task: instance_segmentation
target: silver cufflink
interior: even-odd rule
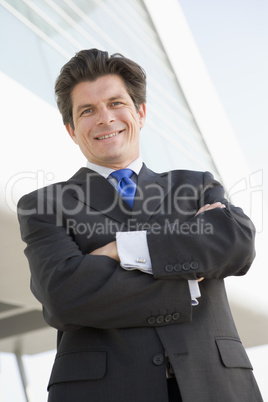
[[[146,259],[137,258],[136,261],[138,263],[145,263],[146,261]]]

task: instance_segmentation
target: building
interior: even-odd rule
[[[80,49],[96,47],[113,53],[118,52],[135,60],[143,66],[148,76],[148,114],[146,126],[142,133],[142,155],[147,164],[156,171],[178,168],[210,171],[224,183],[235,203],[241,204],[247,212],[250,188],[242,186],[251,180],[247,165],[199,54],[178,2],[174,0],[167,0],[164,5],[161,0],[54,0],[0,0],[0,28],[1,32],[0,85],[1,119],[4,138],[1,159],[2,165],[0,206],[1,228],[0,318],[0,352],[15,353],[23,376],[23,355],[40,353],[55,348],[55,331],[47,326],[43,320],[40,306],[29,291],[29,272],[26,259],[23,255],[24,246],[20,239],[16,215],[16,202],[21,195],[38,187],[68,178],[81,166],[86,165],[83,157],[67,136],[55,104],[53,92],[54,82],[62,65]],[[249,278],[228,281],[230,300],[240,334],[246,347],[265,344],[268,339],[268,315],[261,283],[256,283],[255,289],[247,285],[256,278],[249,274]],[[226,164],[226,143],[232,143],[232,147],[228,149],[228,164]],[[150,143],[154,143],[154,152],[150,151]],[[263,268],[257,265],[260,275]]]

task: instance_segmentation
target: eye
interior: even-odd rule
[[[82,115],[88,114],[92,113],[93,109],[92,108],[88,108],[84,110],[83,110],[81,114]]]
[[[113,106],[117,106],[122,105],[122,102],[118,101],[115,101],[114,103],[113,101],[111,105]]]

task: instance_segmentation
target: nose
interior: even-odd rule
[[[115,119],[114,115],[112,110],[103,105],[103,106],[100,107],[98,112],[97,123],[99,125],[108,125],[114,121]]]

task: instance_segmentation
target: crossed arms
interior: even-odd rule
[[[221,188],[210,178],[213,197],[208,194],[204,199],[208,202],[198,209],[195,217],[190,218],[193,222],[202,216],[204,220],[214,225],[215,233],[211,236],[192,236],[172,234],[166,235],[149,233],[147,237],[149,250],[152,261],[153,275],[147,275],[136,270],[128,272],[120,267],[116,244],[112,235],[106,245],[97,248],[92,252],[86,252],[81,250],[74,235],[67,234],[64,225],[56,225],[56,213],[47,213],[55,209],[56,200],[50,199],[42,214],[23,214],[23,210],[34,210],[47,196],[46,190],[25,196],[18,203],[22,238],[27,244],[25,251],[31,271],[31,290],[43,306],[44,316],[49,325],[61,330],[71,330],[82,327],[109,328],[121,328],[149,326],[148,317],[155,315],[180,312],[179,322],[191,321],[191,300],[187,280],[194,279],[224,278],[229,275],[242,275],[247,272],[254,257],[254,229],[248,218],[238,209],[229,206],[225,208],[226,203]],[[180,262],[188,259],[194,255],[200,267],[195,271],[166,272],[164,268],[170,259]],[[158,325],[170,325],[164,322]]]
[[[101,247],[96,249],[89,254],[92,255],[98,255],[107,256],[117,261],[118,262],[120,262],[120,259],[118,253],[117,245],[116,241],[113,241]],[[220,202],[216,202],[212,204],[207,204],[203,206],[197,211],[196,216],[201,213],[207,211],[211,210],[215,208],[225,208],[225,204],[223,204]],[[198,281],[200,281],[204,279],[203,277],[198,279]]]

